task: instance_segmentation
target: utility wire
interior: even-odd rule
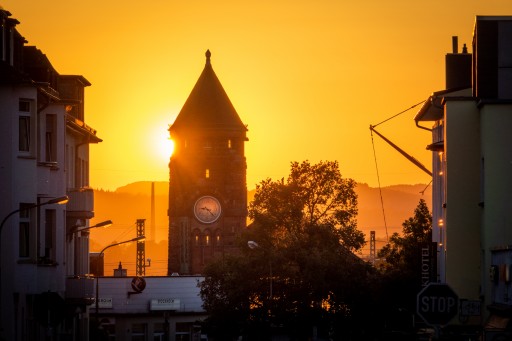
[[[373,125],[373,127],[377,127],[377,126],[390,120],[408,111],[425,102],[427,100],[424,100],[420,102],[416,104],[415,104],[409,108],[402,111],[390,117],[379,123],[375,125]]]
[[[416,107],[421,104],[422,104],[427,100],[422,100],[424,101],[419,102],[408,108],[388,118],[375,125],[370,126],[371,137],[374,157],[377,176],[379,190],[381,205],[383,216],[387,242],[389,242],[388,230],[387,225],[386,216],[383,201],[382,191],[378,166],[373,135],[373,128],[377,127],[377,126],[390,120]]]
[[[386,238],[387,242],[389,242],[388,231],[387,225],[385,212],[384,208],[382,192],[378,167],[374,141],[373,136],[373,131],[371,130],[370,129],[371,133],[372,144],[373,150],[375,163],[377,175],[378,184],[380,196],[381,206],[383,214],[384,223],[386,234]]]

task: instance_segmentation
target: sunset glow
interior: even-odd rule
[[[471,45],[475,15],[512,15],[512,2],[494,0],[477,2],[436,0],[421,4],[403,0],[378,3],[366,0],[354,2],[326,0],[318,1],[230,1],[153,1],[145,5],[129,0],[122,3],[93,0],[79,3],[61,0],[47,2],[28,0],[1,0],[0,5],[21,23],[16,27],[26,39],[45,53],[60,74],[81,74],[93,84],[85,90],[86,123],[97,130],[102,142],[91,147],[90,182],[93,188],[113,189],[140,180],[167,181],[169,175],[167,166],[172,148],[165,134],[188,97],[204,66],[206,49],[210,49],[213,68],[248,131],[246,147],[248,190],[267,177],[277,179],[287,176],[291,161],[338,160],[342,175],[375,187],[377,183],[369,125],[378,123],[428,97],[432,92],[444,89],[444,58],[451,50],[451,36],[459,36],[459,44]],[[415,127],[413,119],[416,111],[412,110],[378,127],[380,132],[428,167],[433,156],[425,148],[430,142],[430,134]],[[376,138],[375,147],[382,185],[428,183],[430,178],[382,141]],[[436,25],[429,24],[421,18],[436,18]],[[141,20],[144,24],[134,24],[134,20]]]

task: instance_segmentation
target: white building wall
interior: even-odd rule
[[[445,107],[445,148],[446,158],[445,191],[445,220],[444,224],[446,231],[446,282],[454,289],[461,299],[479,299],[480,293],[480,210],[479,204],[480,174],[480,143],[479,112],[474,100],[447,100]]]

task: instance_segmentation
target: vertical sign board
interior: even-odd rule
[[[437,242],[431,242],[423,244],[420,251],[421,253],[421,283],[422,287],[426,287],[429,283],[433,282],[437,282]]]
[[[459,308],[458,296],[447,284],[437,283],[431,283],[420,291],[417,296],[417,314],[424,319],[427,324],[434,325],[446,325],[450,320],[456,316]]]

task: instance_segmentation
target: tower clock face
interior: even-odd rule
[[[202,223],[212,223],[216,221],[220,217],[221,213],[221,206],[219,201],[215,197],[211,196],[203,196],[198,199],[195,203],[194,208],[194,213],[196,218]]]

